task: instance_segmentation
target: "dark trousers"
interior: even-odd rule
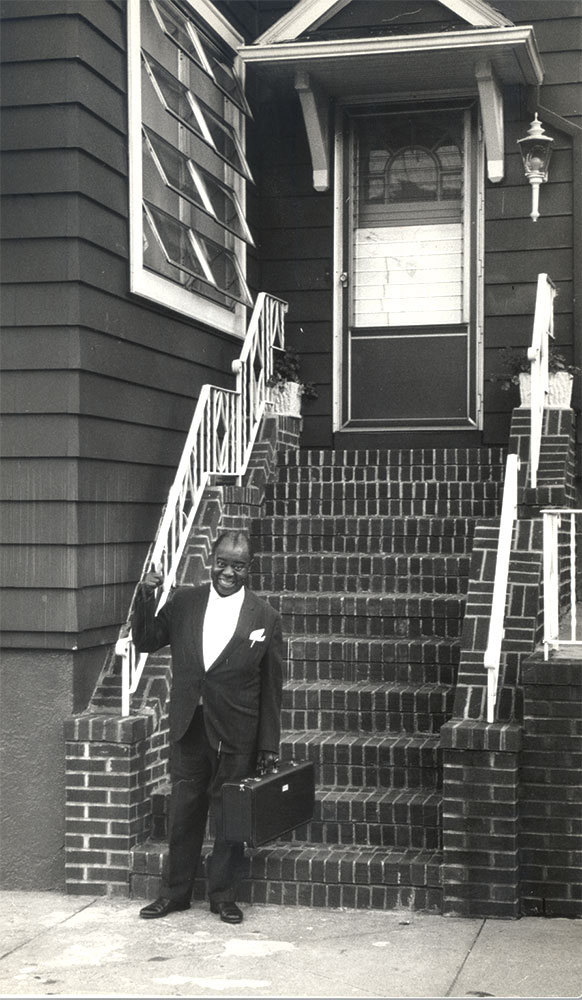
[[[204,839],[209,808],[213,817],[216,831],[214,844],[207,868],[209,898],[212,902],[235,901],[244,866],[244,845],[240,843],[227,843],[222,836],[222,824],[220,790],[224,782],[236,781],[255,773],[256,754],[241,754],[219,753],[209,745],[204,724],[203,708],[198,707],[187,731],[181,739],[171,744],[170,772],[172,784],[170,805],[168,870],[162,894],[174,899],[190,899]]]

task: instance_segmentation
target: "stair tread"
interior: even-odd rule
[[[448,693],[452,686],[433,682],[424,682],[419,684],[393,683],[380,681],[376,682],[365,680],[338,680],[332,679],[308,681],[303,679],[298,681],[290,681],[285,685],[285,690],[292,691],[304,691],[308,692],[319,691],[346,692],[355,691],[361,693],[368,692],[373,694],[381,692],[410,692],[415,694],[422,693]]]
[[[332,742],[355,745],[405,747],[425,747],[438,748],[440,744],[440,734],[417,734],[401,733],[391,734],[381,733],[375,734],[369,733],[359,734],[347,732],[338,733],[334,730],[284,730],[281,735],[281,744],[288,742],[307,745],[328,743]]]
[[[325,857],[331,861],[338,859],[370,861],[374,860],[386,865],[409,864],[441,865],[443,852],[439,849],[407,847],[387,847],[372,845],[315,844],[311,843],[283,841],[278,840],[249,850],[252,857],[276,853],[287,857],[304,858],[311,856]],[[157,841],[150,838],[131,849],[133,854],[142,854],[150,852],[160,855],[165,854],[168,849],[167,842]],[[206,840],[203,846],[203,855],[212,851],[212,841]]]

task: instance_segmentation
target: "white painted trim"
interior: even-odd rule
[[[531,26],[502,28],[476,29],[451,33],[434,33],[406,36],[361,38],[244,46],[238,50],[241,58],[247,64],[279,66],[301,64],[301,68],[309,70],[312,63],[316,69],[318,63],[346,58],[366,57],[372,55],[422,55],[432,51],[445,53],[448,58],[452,58],[451,53],[460,50],[471,50],[485,58],[494,58],[497,51],[507,48],[514,48],[523,76],[522,82],[533,85],[541,84],[543,80],[543,68]],[[442,71],[446,74],[446,63]]]
[[[258,44],[279,43],[296,39],[305,31],[314,29],[331,18],[349,4],[352,0],[300,0],[293,9],[282,17],[256,40]],[[440,0],[442,5],[474,27],[495,27],[511,25],[513,23],[481,0]]]
[[[475,69],[485,139],[488,179],[495,184],[504,178],[504,118],[503,95],[490,60],[480,60]]]
[[[495,10],[487,3],[482,0],[442,0],[444,6],[448,7],[451,11],[475,27],[496,27],[509,26],[514,23],[502,15],[499,11]]]
[[[234,28],[230,23],[214,5],[210,0],[184,0],[192,11],[199,14],[224,42],[235,52],[244,43],[244,39]]]
[[[330,174],[329,122],[329,99],[323,90],[307,73],[300,71],[295,76],[295,87],[299,96],[310,149],[313,171],[313,185],[316,191],[325,191],[329,190]]]
[[[347,6],[352,0],[301,0],[297,4],[257,39],[258,44],[293,40],[305,31],[311,29],[324,22]]]
[[[332,386],[333,402],[332,429],[334,433],[342,429],[343,330],[344,326],[343,304],[345,299],[344,289],[339,279],[343,269],[343,234],[344,222],[343,218],[344,164],[343,109],[338,107],[335,114],[334,133],[334,152],[333,263],[332,316],[333,346],[333,371]]]

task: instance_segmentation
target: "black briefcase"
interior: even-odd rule
[[[228,841],[245,843],[250,847],[257,847],[274,840],[311,820],[313,816],[315,796],[314,765],[310,762],[281,762],[275,769],[260,776],[249,777],[238,782],[226,783],[222,786],[222,807],[224,839]]]

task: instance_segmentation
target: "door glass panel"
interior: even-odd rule
[[[460,323],[464,317],[464,236],[463,213],[464,187],[464,111],[457,110],[376,114],[354,118],[355,175],[353,188],[355,209],[352,224],[353,272],[352,325],[357,328]]]

